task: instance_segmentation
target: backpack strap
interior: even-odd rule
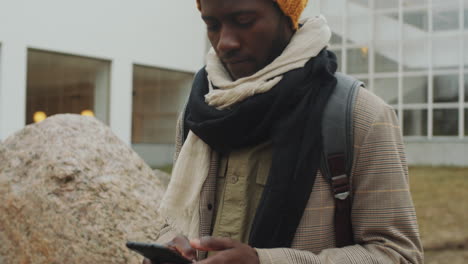
[[[353,113],[356,95],[359,87],[365,84],[349,76],[340,73],[336,73],[337,85],[324,110],[322,123],[323,153],[321,169],[326,179],[330,182],[334,196],[335,202],[335,215],[334,219],[336,246],[341,247],[353,244],[353,236],[351,218],[350,178],[353,161],[353,153],[354,149],[353,136]]]

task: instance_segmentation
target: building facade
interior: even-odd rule
[[[330,47],[337,55],[340,63],[340,71],[350,74],[364,81],[369,89],[393,106],[399,118],[404,136],[410,164],[445,165],[468,166],[468,1],[464,0],[322,0],[317,2],[321,13],[325,15],[333,31]]]
[[[207,45],[204,26],[195,7],[195,1],[123,1],[117,2],[109,0],[96,1],[86,0],[75,3],[53,0],[34,2],[22,0],[0,0],[0,141],[25,126],[57,113],[71,113],[95,116],[110,127],[123,141],[129,144],[153,167],[171,164],[174,142],[175,120],[186,99],[194,73],[202,66]],[[404,135],[410,164],[445,165],[468,166],[466,155],[468,147],[468,30],[468,1],[462,0],[322,0],[310,2],[304,16],[324,14],[334,33],[329,47],[338,56],[341,71],[363,80],[368,88],[394,107],[399,117]]]
[[[194,2],[141,0],[137,1],[114,1],[108,0],[96,1],[86,0],[75,2],[55,0],[34,1],[18,0],[0,0],[0,141],[27,125],[58,113],[69,113],[93,115],[109,126],[125,142],[132,145],[151,165],[156,166],[172,162],[174,122],[182,102],[188,93],[193,73],[202,66],[206,45],[205,31]]]

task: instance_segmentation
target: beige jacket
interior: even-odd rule
[[[418,231],[415,211],[409,189],[408,172],[400,128],[394,110],[379,98],[362,87],[358,94],[354,112],[354,153],[353,170],[351,178],[352,194],[352,221],[355,245],[342,248],[335,248],[334,226],[333,222],[334,212],[334,201],[330,185],[319,172],[314,185],[313,190],[292,244],[291,248],[257,249],[261,263],[353,263],[357,264],[370,263],[423,263],[423,253]],[[210,172],[201,192],[200,207],[200,237],[210,235],[214,219],[209,204],[214,205],[216,189],[216,178],[219,160],[217,154],[213,151]],[[176,144],[176,157],[182,145],[181,120],[179,120]],[[160,242],[169,241],[175,234],[166,227],[161,233]]]

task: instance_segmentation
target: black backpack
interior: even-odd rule
[[[342,247],[354,244],[353,237],[351,218],[350,176],[352,171],[354,147],[353,115],[357,92],[364,83],[352,77],[340,73],[336,73],[337,85],[326,106],[322,120],[323,154],[321,164],[321,172],[331,185],[335,202],[335,214],[334,218],[335,238],[337,247]]]

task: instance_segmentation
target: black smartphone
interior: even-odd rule
[[[192,261],[184,257],[178,253],[167,247],[163,245],[135,242],[130,242],[130,241],[125,244],[128,248],[140,254],[146,258],[150,260],[155,264],[162,263],[168,263],[181,264],[192,263]]]

